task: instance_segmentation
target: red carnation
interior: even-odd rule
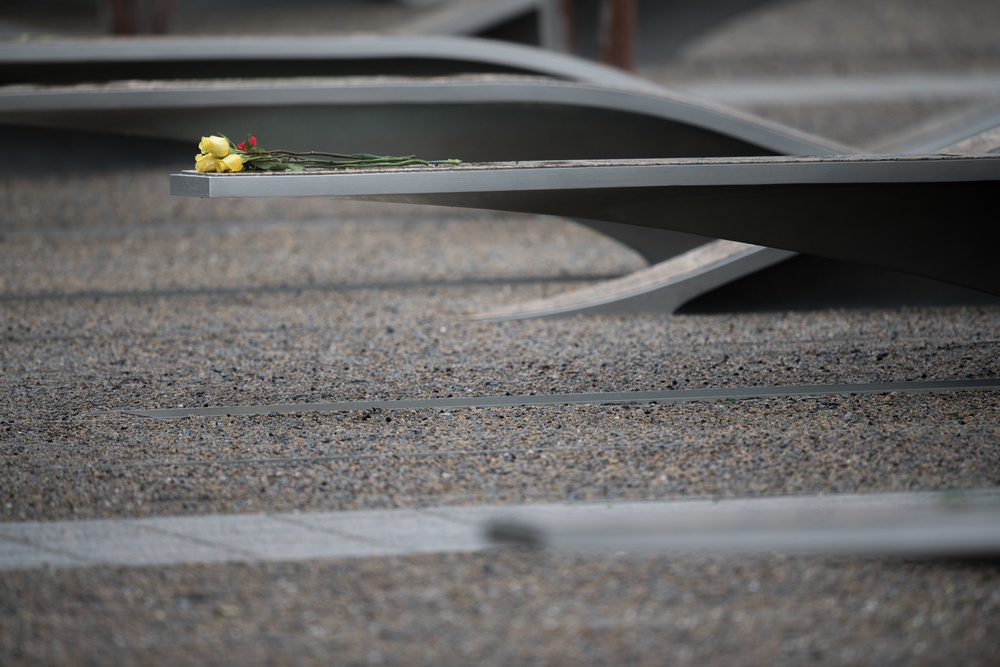
[[[238,151],[245,151],[249,148],[257,147],[257,142],[256,137],[252,135],[248,135],[247,141],[238,143],[236,147]]]

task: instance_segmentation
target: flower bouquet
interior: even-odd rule
[[[426,160],[410,156],[382,156],[370,154],[347,154],[311,151],[297,152],[282,150],[266,150],[258,146],[256,137],[248,134],[245,140],[236,144],[223,135],[213,135],[203,138],[199,144],[200,153],[195,157],[195,168],[200,173],[214,172],[218,173],[237,172],[244,170],[257,171],[303,171],[310,169],[393,167],[416,165],[456,165],[461,163],[458,159]]]

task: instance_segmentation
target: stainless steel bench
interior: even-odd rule
[[[535,213],[594,219],[691,233],[901,271],[1000,295],[1000,275],[994,270],[995,249],[980,240],[981,214],[992,204],[1000,177],[1000,155],[921,155],[899,156],[846,155],[819,157],[700,158],[657,160],[560,161],[533,163],[491,163],[443,167],[309,173],[172,174],[171,194],[202,197],[324,196]]]
[[[230,127],[236,108],[242,125],[236,132],[253,131],[272,147],[333,149],[352,152],[405,153],[478,161],[700,157],[847,154],[855,150],[677,94],[612,69],[546,51],[483,40],[447,38],[362,38],[253,42],[231,38],[227,40],[167,40],[67,43],[56,49],[0,45],[0,62],[32,63],[52,73],[75,62],[92,63],[111,83],[67,85],[12,85],[0,89],[0,122],[18,126],[56,127],[120,133],[190,142],[214,128]],[[776,263],[794,254],[774,249],[715,242],[711,238],[597,220],[579,220],[637,250],[652,266],[622,279],[543,302],[505,307],[480,316],[499,319],[644,307],[672,311],[692,297]],[[1000,124],[1000,110],[991,108],[963,126],[917,136],[894,150],[923,153],[945,150],[977,150],[972,138]],[[388,73],[465,72],[444,78],[385,77],[287,78],[306,65],[309,72]],[[173,63],[178,76],[195,76],[207,66],[233,75],[254,75],[242,80],[156,80],[161,64]],[[144,82],[112,80],[132,71],[124,66],[148,70]],[[264,58],[272,69],[259,69]]]

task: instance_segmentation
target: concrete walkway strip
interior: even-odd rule
[[[979,556],[1000,554],[1000,489],[966,491],[750,498],[715,501],[708,499],[619,502],[465,506],[414,509],[236,515],[9,523],[0,524],[0,571],[103,566],[169,566],[196,563],[293,561],[454,552],[473,552],[514,543],[557,549],[670,553],[699,551],[930,556]]]
[[[188,563],[290,561],[396,555],[425,552],[476,551],[490,546],[480,526],[419,510],[366,510],[349,512],[289,513],[262,515],[208,515],[188,517],[11,523],[0,524],[0,570],[102,566],[168,566]]]
[[[375,400],[246,406],[196,407],[119,411],[129,415],[158,419],[169,419],[196,416],[235,416],[316,412],[359,411],[377,409],[388,410],[449,409],[584,404],[665,403],[847,394],[941,392],[1000,389],[1000,378],[980,379],[817,385],[748,387],[738,388],[650,391],[636,391],[472,397],[454,397],[421,399]]]

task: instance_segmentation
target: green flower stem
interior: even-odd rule
[[[252,168],[263,170],[295,170],[309,168],[354,168],[377,167],[395,167],[415,165],[456,165],[462,162],[456,159],[436,160],[426,160],[410,156],[381,156],[369,154],[343,154],[313,151],[305,152],[296,152],[280,150],[256,151],[241,154],[245,163]]]
[[[266,151],[272,155],[283,155],[299,157],[312,156],[322,156],[337,159],[344,159],[349,160],[383,158],[392,156],[380,156],[368,154],[346,154],[327,152],[314,151],[298,152],[283,150]]]

